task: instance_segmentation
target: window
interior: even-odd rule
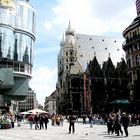
[[[137,44],[134,44],[134,49],[137,50]]]
[[[136,65],[139,65],[139,57],[140,56],[136,55],[135,60]]]
[[[68,56],[68,52],[66,52],[66,56]]]
[[[131,68],[131,62],[129,58],[127,61],[127,63],[129,68]]]
[[[70,55],[73,55],[73,51],[72,52],[71,50]]]
[[[66,66],[66,69],[68,69],[68,66]]]

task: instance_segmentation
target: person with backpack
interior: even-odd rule
[[[33,114],[30,114],[28,118],[30,128],[31,130],[33,125],[34,119],[34,118]]]

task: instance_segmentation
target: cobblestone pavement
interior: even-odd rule
[[[137,126],[129,127],[129,135],[128,137],[122,136],[117,136],[114,134],[112,134],[108,135],[106,125],[94,125],[92,129],[89,125],[89,124],[76,123],[75,125],[76,131],[74,134],[68,134],[68,123],[66,122],[65,121],[63,126],[51,126],[50,122],[48,125],[48,129],[46,130],[35,130],[33,126],[33,130],[29,129],[29,124],[22,124],[21,127],[16,127],[12,129],[6,129],[0,130],[0,140],[94,140],[100,140],[107,139],[105,140],[118,139],[119,137],[119,140],[140,140],[140,126]]]

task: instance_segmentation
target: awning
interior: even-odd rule
[[[127,100],[122,99],[120,100],[115,100],[110,103],[111,104],[127,104],[131,103]]]

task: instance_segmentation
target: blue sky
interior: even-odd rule
[[[99,35],[115,37],[122,38],[122,32],[133,20],[136,16],[135,0],[77,0],[30,0],[30,3],[33,7],[36,12],[36,40],[34,46],[34,52],[33,73],[33,77],[30,83],[31,88],[36,92],[37,96],[37,100],[43,105],[44,103],[45,97],[50,95],[55,89],[57,80],[57,57],[60,47],[60,42],[62,35],[65,31],[67,29],[69,20],[70,20],[74,29],[76,33],[86,34]]]

